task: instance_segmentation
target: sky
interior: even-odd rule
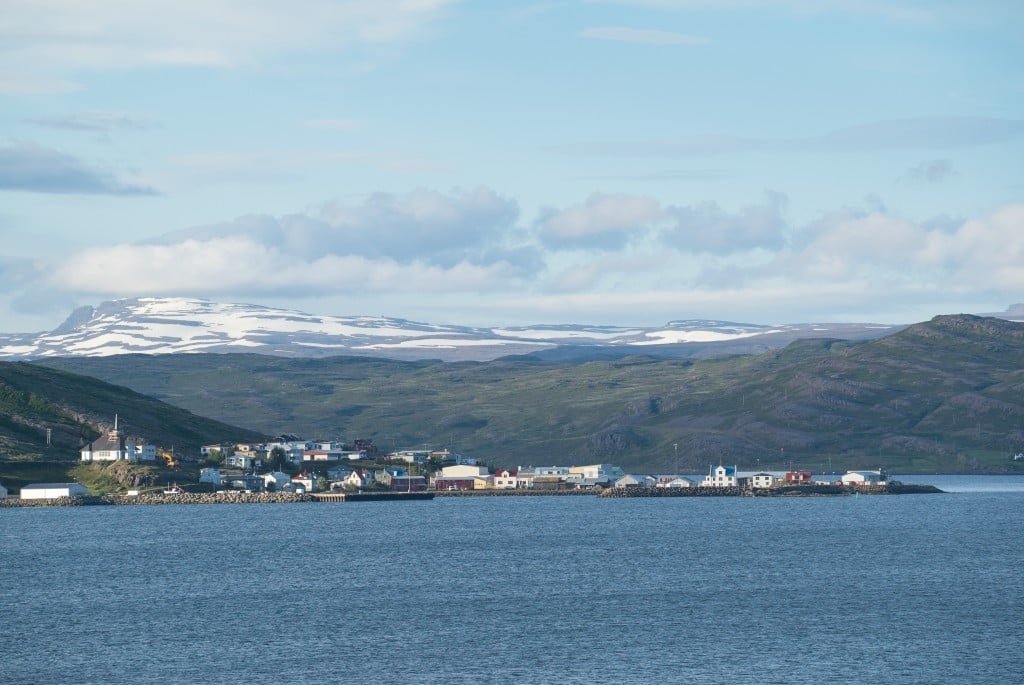
[[[288,0],[5,0],[0,19],[0,333],[50,330],[75,307],[124,297],[183,296],[293,308],[314,314],[395,316],[434,323],[481,325],[568,323],[655,326],[678,319],[715,319],[755,323],[842,322],[912,323],[945,313],[1002,311],[1024,296],[1024,3],[1010,1],[819,0]]]

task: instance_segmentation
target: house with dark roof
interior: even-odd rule
[[[81,450],[81,461],[87,462],[100,461],[117,461],[129,459],[130,455],[134,453],[134,443],[129,446],[124,435],[118,428],[118,419],[115,414],[114,428],[92,442],[85,445]]]

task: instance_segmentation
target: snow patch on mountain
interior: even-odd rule
[[[354,316],[319,316],[256,305],[221,303],[189,298],[138,298],[105,302],[96,307],[77,308],[65,322],[51,332],[34,335],[0,335],[0,358],[26,359],[57,356],[105,356],[131,353],[160,354],[214,352],[252,352],[291,356],[321,356],[329,354],[371,354],[404,358],[487,359],[560,347],[663,346],[698,344],[725,344],[746,339],[819,336],[854,337],[869,328],[861,324],[764,326],[707,320],[678,320],[656,328],[574,325],[509,326],[488,328],[430,324],[386,317]],[[871,334],[874,338],[895,327],[879,326]]]

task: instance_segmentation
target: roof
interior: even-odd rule
[[[118,433],[105,433],[91,443],[91,451],[125,451],[125,438]]]

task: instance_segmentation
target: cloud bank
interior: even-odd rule
[[[760,200],[732,209],[708,201],[691,205],[662,203],[650,197],[595,193],[573,205],[546,208],[532,218],[522,218],[517,201],[486,187],[445,192],[421,188],[402,194],[378,193],[351,204],[331,203],[309,212],[280,216],[246,215],[225,223],[176,231],[144,242],[93,247],[56,262],[29,264],[0,259],[0,269],[10,276],[0,290],[12,298],[41,292],[62,302],[126,296],[182,295],[246,301],[274,298],[298,305],[310,299],[343,297],[360,314],[367,308],[401,314],[440,305],[528,320],[636,322],[640,315],[648,323],[693,317],[763,320],[764,312],[793,312],[793,319],[870,320],[869,312],[890,309],[894,300],[909,308],[922,303],[943,312],[950,302],[1011,302],[1024,290],[1024,204],[1007,204],[977,218],[955,219],[944,216],[918,222],[889,213],[881,203],[831,211],[802,226],[786,220],[786,196],[769,192]]]
[[[153,195],[157,192],[151,188],[124,182],[109,172],[94,167],[72,156],[56,150],[30,143],[21,143],[0,148],[0,190],[15,190],[42,193],[119,195],[129,196]]]

